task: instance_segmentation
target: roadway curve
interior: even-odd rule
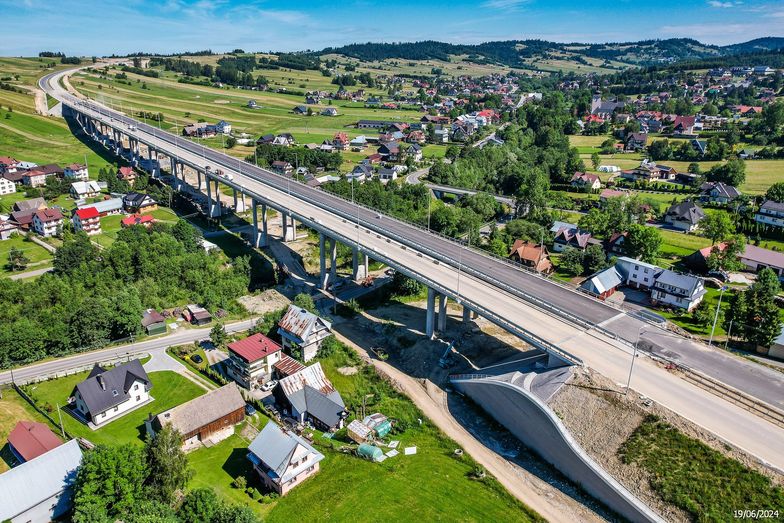
[[[57,80],[73,70],[49,74],[40,80],[41,88],[70,107],[172,155],[189,164],[202,168],[206,165],[219,166],[234,177],[232,182],[220,181],[275,207],[293,213],[296,219],[349,245],[356,244],[373,258],[387,263],[453,298],[459,297],[471,308],[528,339],[566,351],[615,381],[622,383],[626,380],[631,350],[629,344],[646,324],[610,306],[521,270],[499,259],[468,249],[453,241],[347,201],[175,136],[92,103],[84,103],[64,91]],[[780,429],[758,417],[669,373],[647,359],[641,359],[635,367],[633,388],[774,466],[784,470],[784,438]],[[735,380],[734,386],[773,404],[781,403],[783,398],[780,374],[760,366],[722,355],[727,377]],[[712,358],[718,353],[684,340],[682,353]],[[623,344],[615,339],[616,335],[628,341]],[[611,332],[602,329],[599,324],[611,327]],[[127,129],[132,123],[136,130]]]

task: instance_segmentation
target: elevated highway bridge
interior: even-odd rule
[[[322,252],[321,282],[325,287],[333,279],[337,241],[354,249],[354,277],[361,277],[369,256],[428,286],[428,306],[423,330],[428,337],[445,328],[447,299],[462,305],[465,319],[477,313],[547,353],[551,365],[570,364],[586,365],[624,385],[639,338],[690,355],[694,362],[693,370],[731,390],[773,410],[784,407],[784,389],[780,373],[716,351],[654,327],[607,304],[577,292],[506,261],[465,246],[453,240],[312,187],[177,136],[96,103],[73,96],[60,85],[60,78],[75,70],[55,72],[41,78],[39,87],[62,103],[64,116],[77,122],[88,136],[118,153],[129,148],[134,166],[151,159],[150,165],[168,165],[176,190],[186,190],[185,168],[198,174],[197,191],[206,185],[208,216],[216,217],[223,213],[218,195],[220,183],[231,188],[235,199],[251,199],[254,246],[264,246],[267,241],[267,208],[275,209],[282,216],[285,240],[298,222],[320,233]],[[784,471],[784,431],[769,420],[679,377],[647,358],[636,358],[631,387]],[[153,177],[161,176],[160,169],[152,169]],[[325,255],[332,258],[328,272]]]

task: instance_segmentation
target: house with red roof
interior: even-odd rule
[[[124,180],[132,184],[136,178],[136,174],[132,167],[125,166],[119,168],[117,175],[118,179]]]
[[[282,347],[261,333],[257,333],[241,340],[233,342],[228,345],[229,354],[228,365],[226,365],[227,374],[239,384],[247,389],[251,389],[265,383],[270,380],[273,372],[273,366],[280,361],[283,355]]]
[[[121,227],[125,228],[130,227],[136,225],[140,225],[145,227],[150,228],[155,221],[154,217],[148,214],[142,215],[137,214],[133,214],[128,216],[121,221]]]
[[[334,137],[332,141],[332,145],[335,149],[340,150],[346,150],[349,146],[350,141],[346,132],[339,132],[334,135]]]
[[[32,421],[19,421],[8,436],[7,440],[11,451],[15,458],[22,463],[29,461],[59,446],[63,443],[50,429],[46,424]]]
[[[76,210],[72,217],[72,222],[76,231],[83,231],[88,235],[95,235],[101,233],[100,213],[98,211],[95,207],[84,207]]]
[[[575,188],[581,190],[593,191],[601,188],[601,181],[597,175],[583,172],[575,172],[570,182],[570,185]]]
[[[53,208],[44,208],[35,212],[32,219],[32,227],[35,232],[42,236],[47,237],[55,236],[62,227],[63,223],[63,216],[59,209]]]

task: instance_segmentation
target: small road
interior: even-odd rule
[[[90,365],[98,361],[116,358],[146,354],[150,354],[154,360],[165,361],[168,356],[164,351],[169,347],[191,343],[208,338],[211,327],[205,328],[181,328],[171,334],[139,342],[115,346],[90,352],[78,354],[53,360],[18,368],[0,373],[0,384],[10,383],[12,375],[15,381],[24,381]],[[232,323],[225,325],[227,332],[231,333],[250,329],[256,322],[255,318]]]
[[[33,270],[21,273],[14,274],[8,277],[12,280],[17,280],[35,277],[43,274],[49,272],[53,271],[53,267],[47,267]]]

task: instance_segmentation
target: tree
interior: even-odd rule
[[[659,230],[655,228],[637,224],[632,224],[628,229],[628,235],[624,243],[630,257],[637,258],[649,263],[655,263],[657,259],[662,240]]]
[[[564,272],[570,275],[575,276],[583,274],[584,270],[584,266],[583,262],[584,258],[584,253],[580,249],[568,248],[561,254],[559,268]]]
[[[729,271],[741,269],[743,265],[740,261],[739,256],[744,251],[746,243],[746,238],[741,234],[737,234],[730,237],[726,238],[722,245],[713,245],[711,252],[706,261],[708,269],[712,271],[719,270],[724,270]]]
[[[180,433],[169,425],[165,425],[155,436],[147,436],[145,444],[145,452],[149,474],[146,482],[152,495],[160,502],[171,505],[175,500],[175,493],[184,488],[192,475],[192,471],[189,467],[187,458],[182,449],[182,437]]]
[[[784,202],[784,182],[777,182],[769,187],[765,194],[766,199],[781,203]]]
[[[648,154],[651,160],[658,161],[671,159],[672,155],[672,151],[670,144],[668,140],[664,139],[665,140],[657,140],[652,142],[648,147]]]
[[[131,513],[136,505],[146,499],[144,481],[147,475],[143,449],[136,445],[111,446],[99,445],[94,449],[85,453],[77,473],[74,489],[74,507],[73,522],[78,523],[92,523],[98,521],[111,521],[124,518],[127,513]]]
[[[597,244],[593,244],[588,246],[585,250],[583,258],[583,264],[585,273],[592,274],[605,269],[608,265],[606,255],[602,246]]]
[[[598,154],[599,153],[594,152],[591,156],[591,162],[594,170],[596,170],[599,166],[600,162],[600,158]]]
[[[70,236],[66,236],[62,246],[58,248],[55,253],[53,266],[56,272],[64,274],[69,274],[74,272],[83,266],[87,266],[96,259],[98,253],[97,249],[91,242],[88,235],[84,231],[80,231]]]
[[[746,302],[747,314],[745,323],[742,327],[744,331],[744,338],[754,346],[769,347],[775,338],[780,334],[782,322],[779,312],[779,308],[775,301],[776,296],[780,290],[780,285],[776,275],[771,269],[765,268],[758,272],[758,279],[747,291]]]
[[[211,329],[209,337],[214,347],[223,348],[228,340],[228,335],[222,323],[218,322]]]
[[[703,233],[707,238],[711,239],[712,245],[729,237],[734,232],[735,227],[728,213],[724,212],[708,213],[700,223]]]
[[[422,291],[424,287],[422,284],[398,271],[394,275],[391,284],[394,293],[401,296],[412,296],[417,295]]]
[[[594,236],[604,236],[612,232],[609,227],[610,219],[609,214],[598,208],[591,208],[586,214],[581,216],[577,226],[582,230],[590,231]]]
[[[311,295],[304,293],[298,293],[294,298],[292,304],[296,307],[306,310],[310,312],[315,312],[316,310],[315,304],[313,299]]]
[[[198,488],[189,491],[185,497],[177,515],[183,523],[209,523],[213,521],[216,513],[222,509],[222,502],[211,488]]]
[[[732,158],[722,165],[717,165],[708,170],[707,177],[709,181],[719,181],[732,186],[739,187],[745,182],[745,174],[746,166],[743,160],[736,158]]]
[[[189,252],[197,252],[201,250],[203,237],[200,230],[184,220],[178,219],[174,226],[172,226],[171,233],[185,248]]]
[[[713,323],[715,315],[715,309],[708,304],[704,299],[692,312],[692,316],[695,322],[704,329],[707,329],[711,327]],[[719,311],[719,317],[718,322],[722,322],[722,311]]]
[[[225,144],[227,149],[230,149],[236,146],[237,142],[236,138],[232,136],[229,136],[226,140]]]
[[[9,252],[8,257],[8,266],[12,272],[13,271],[21,270],[25,269],[30,262],[30,260],[24,253],[24,251],[17,247],[12,247]]]

